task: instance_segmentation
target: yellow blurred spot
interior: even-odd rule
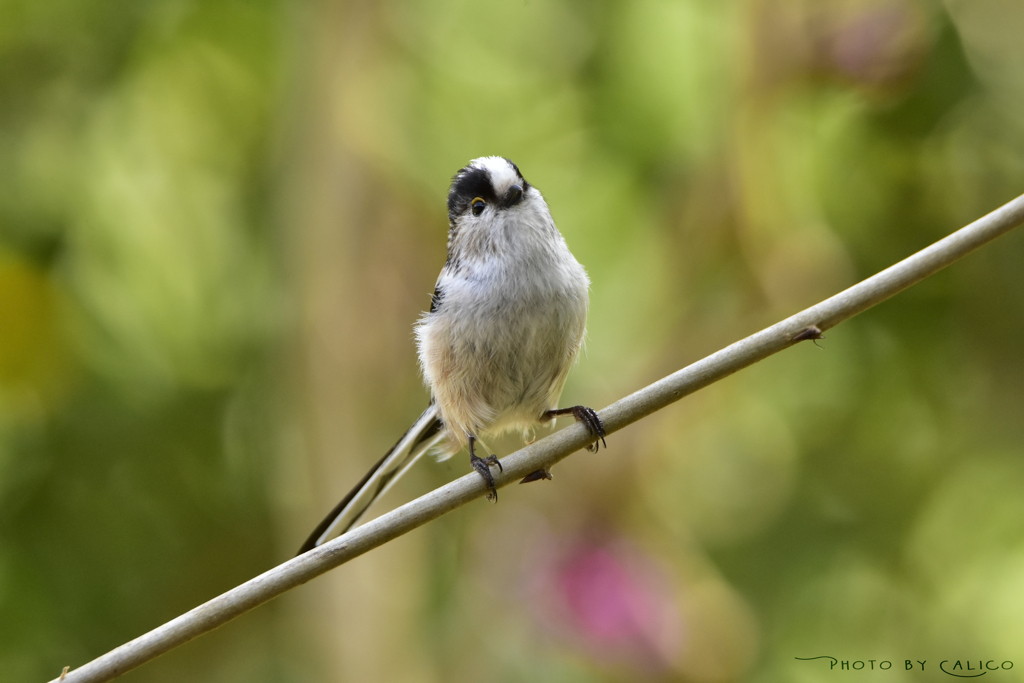
[[[70,367],[59,326],[60,298],[59,292],[47,275],[31,264],[7,254],[0,253],[0,413],[9,412],[17,413],[34,412],[50,404],[61,394],[67,383]]]

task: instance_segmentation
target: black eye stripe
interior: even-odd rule
[[[450,221],[454,221],[455,217],[466,211],[470,206],[473,199],[478,197],[489,203],[497,202],[487,171],[481,168],[465,167],[454,177],[448,197],[448,209]]]
[[[487,169],[478,167],[468,166],[460,170],[453,178],[448,197],[448,210],[450,223],[454,223],[456,217],[471,209],[472,199],[479,197],[489,204],[496,206],[500,205],[501,198],[496,196]],[[522,176],[517,166],[509,160],[505,159],[515,171],[524,191],[530,188],[529,184]]]

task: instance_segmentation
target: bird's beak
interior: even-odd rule
[[[508,190],[505,198],[502,204],[503,209],[516,205],[522,200],[523,194],[523,188],[519,185],[514,183]]]

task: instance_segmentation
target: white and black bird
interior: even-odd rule
[[[449,230],[446,261],[437,281],[430,307],[414,327],[421,370],[431,394],[431,404],[410,429],[313,531],[298,553],[305,552],[352,527],[378,497],[429,449],[445,459],[468,446],[471,465],[487,483],[490,499],[498,498],[490,466],[502,467],[495,455],[479,457],[480,437],[518,430],[530,441],[537,426],[553,422],[556,416],[570,414],[585,424],[596,440],[589,448],[594,451],[606,433],[595,411],[583,406],[557,409],[563,386],[583,344],[588,306],[589,277],[570,251],[553,220],[542,194],[525,180],[516,165],[504,157],[491,156],[475,159],[454,176],[448,195]],[[548,477],[547,472],[535,472],[523,481]]]

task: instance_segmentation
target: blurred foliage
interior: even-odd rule
[[[1024,7],[1007,0],[558,0],[515,3],[371,2],[0,1],[0,679],[45,680],[102,653],[289,557],[307,531],[423,407],[409,327],[423,309],[445,255],[445,188],[452,173],[476,155],[509,155],[547,198],[560,227],[593,281],[587,353],[570,380],[564,402],[600,406],[885,267],[1016,196],[1024,187]],[[903,681],[903,659],[1012,659],[1003,681],[1024,677],[1024,420],[1024,235],[1014,234],[827,334],[823,350],[802,344],[613,436],[601,455],[578,455],[556,468],[554,479],[463,509],[124,677],[135,681],[387,681],[832,680],[826,664],[793,657],[890,660]],[[392,505],[468,470],[460,459],[418,469],[387,498]]]

